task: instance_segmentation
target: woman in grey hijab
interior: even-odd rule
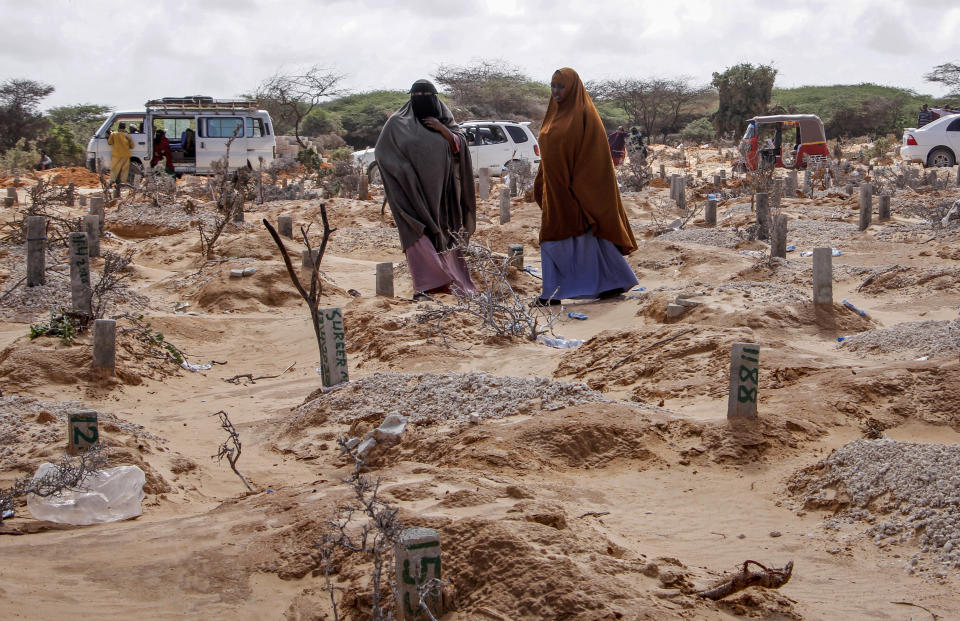
[[[375,155],[412,278],[416,297],[426,293],[450,292],[454,288],[469,294],[475,293],[475,288],[464,260],[457,249],[458,235],[465,242],[476,229],[476,206],[473,185],[473,169],[465,135],[454,120],[450,110],[439,100],[435,86],[427,80],[417,80],[410,90],[410,100],[387,120],[376,144]]]

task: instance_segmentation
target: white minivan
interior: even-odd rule
[[[212,162],[224,158],[229,143],[229,168],[235,168],[249,164],[253,168],[269,166],[276,157],[276,140],[269,112],[255,109],[254,102],[243,100],[216,100],[210,97],[194,96],[178,98],[170,97],[146,102],[144,111],[113,113],[100,127],[88,143],[86,157],[87,168],[96,173],[98,159],[103,170],[108,170],[111,158],[111,148],[108,143],[109,134],[123,122],[134,143],[131,159],[131,178],[142,173],[152,160],[154,132],[163,129],[171,147],[174,169],[177,173],[212,174]]]

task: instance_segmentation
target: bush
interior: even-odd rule
[[[33,143],[28,142],[22,138],[17,141],[15,145],[6,151],[0,158],[0,170],[8,171],[13,174],[33,169],[40,162],[40,156]]]
[[[64,125],[58,125],[53,128],[46,137],[38,142],[38,146],[50,156],[54,166],[79,166],[84,164],[85,149],[78,142],[70,128]]]
[[[693,121],[686,125],[681,131],[682,138],[686,141],[692,141],[698,144],[710,141],[714,138],[714,128],[712,123],[708,118],[704,117]]]
[[[328,153],[328,157],[334,162],[343,161],[352,161],[353,155],[353,150],[348,147],[340,147],[332,150]]]

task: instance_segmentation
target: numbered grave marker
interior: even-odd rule
[[[321,369],[322,383],[323,387],[330,387],[348,381],[348,370],[346,352],[346,342],[342,308],[325,308],[317,310],[322,339],[321,358]]]
[[[421,613],[418,587],[433,579],[439,580],[442,576],[441,549],[438,532],[434,529],[414,527],[403,530],[395,545],[395,561],[398,604],[401,620],[423,619],[427,616]],[[427,597],[426,603],[435,617],[442,615],[440,597]]]
[[[72,454],[83,451],[99,441],[98,424],[98,415],[97,411],[91,410],[76,410],[68,413],[67,418],[68,451]]]
[[[757,405],[759,381],[759,353],[760,345],[752,343],[733,343],[731,357],[729,394],[727,419],[740,418],[756,419],[757,415]]]

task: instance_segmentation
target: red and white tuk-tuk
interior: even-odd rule
[[[759,116],[748,120],[748,127],[739,145],[740,159],[736,165],[745,170],[755,170],[759,168],[777,167],[801,169],[806,168],[811,158],[829,157],[823,123],[818,116],[810,114],[782,114],[784,115]]]

